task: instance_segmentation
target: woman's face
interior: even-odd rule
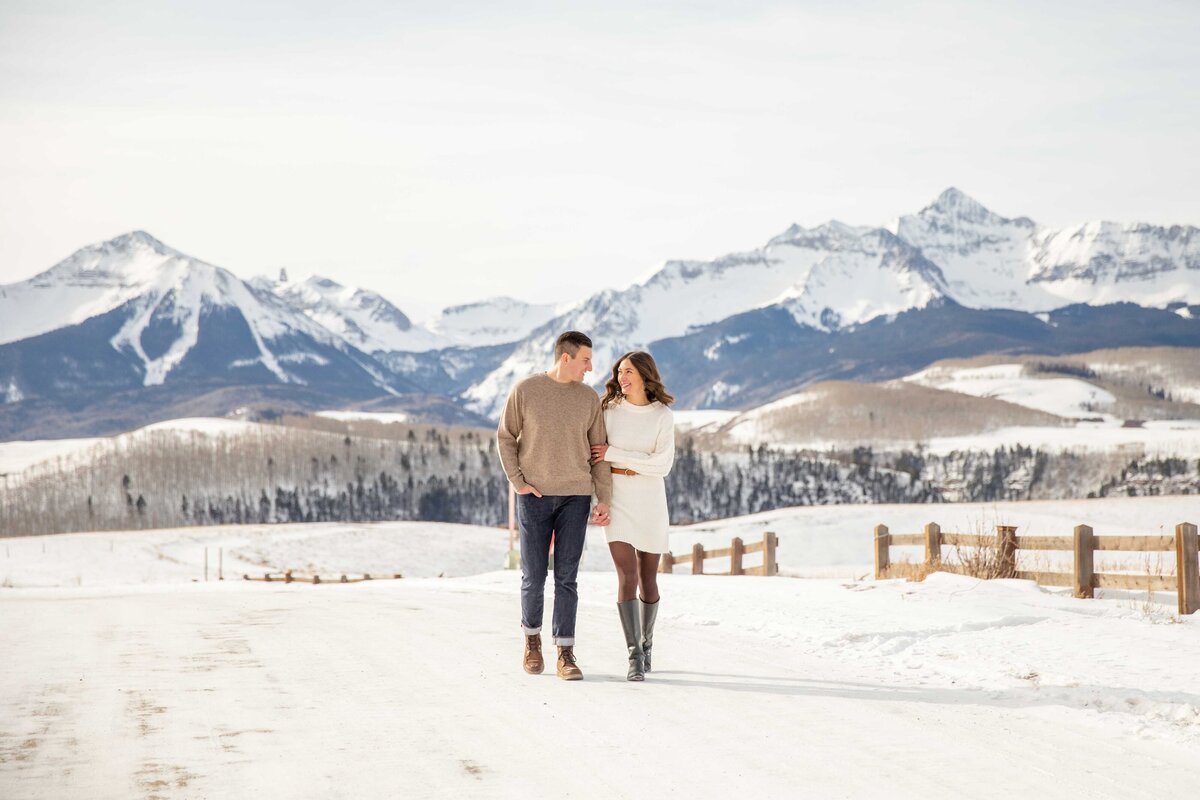
[[[617,379],[622,391],[623,395],[628,396],[631,394],[638,395],[644,395],[644,382],[637,369],[632,363],[630,359],[625,359],[620,362],[618,368]]]

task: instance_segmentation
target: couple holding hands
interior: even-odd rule
[[[588,523],[603,527],[618,576],[617,606],[628,649],[628,681],[642,681],[649,670],[659,598],[656,578],[661,554],[669,550],[665,481],[674,459],[673,397],[666,391],[653,358],[646,352],[629,352],[616,361],[602,399],[582,381],[592,369],[592,341],[583,333],[568,331],[556,339],[553,369],[518,381],[507,399],[497,431],[497,443],[504,471],[517,493],[522,578],[521,597],[522,626],[525,636],[524,671],[538,675],[545,669],[541,648],[544,591],[553,536],[555,592],[551,631],[557,650],[557,675],[566,681],[584,678],[574,655],[578,571]]]

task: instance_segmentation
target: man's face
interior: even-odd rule
[[[562,371],[566,377],[576,382],[582,382],[587,372],[592,372],[592,347],[581,346],[573,358],[569,353],[564,353],[562,361]]]

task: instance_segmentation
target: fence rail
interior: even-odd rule
[[[1041,585],[1071,587],[1076,598],[1093,598],[1095,589],[1127,589],[1177,592],[1179,614],[1191,614],[1200,609],[1200,540],[1195,523],[1181,523],[1175,526],[1175,536],[1096,536],[1089,525],[1077,525],[1071,537],[1035,536],[1018,536],[1014,526],[997,526],[995,535],[943,533],[938,523],[928,523],[921,533],[891,533],[886,525],[878,525],[874,530],[876,579],[891,577],[915,578],[934,570],[966,574],[963,565],[942,562],[941,545],[992,549],[996,551],[994,574],[979,576],[1033,580]],[[1095,572],[1093,555],[1097,552],[1175,552],[1177,564],[1175,576]],[[1016,568],[1016,554],[1021,549],[1036,551],[1069,551],[1073,553],[1073,572],[1022,571]],[[891,546],[923,546],[926,550],[923,564],[891,563],[890,550]]]
[[[671,573],[679,564],[691,564],[691,574],[742,575],[773,576],[778,574],[778,565],[776,559],[776,552],[778,538],[774,532],[765,532],[761,541],[745,544],[740,537],[735,537],[728,548],[705,550],[702,544],[696,543],[690,553],[677,555],[670,552],[664,553],[660,562],[660,572]],[[703,569],[705,559],[730,558],[730,568],[729,572],[707,573]],[[743,555],[763,552],[763,563],[759,566],[743,567]]]
[[[343,574],[333,577],[322,578],[321,575],[296,573],[291,570],[275,573],[267,572],[258,577],[243,573],[243,580],[249,581],[280,582],[288,583],[299,582],[315,584],[330,583],[351,583],[375,580],[402,579],[402,575],[398,573],[389,575],[378,575],[364,574],[356,576],[350,576]]]

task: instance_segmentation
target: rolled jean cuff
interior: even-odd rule
[[[541,631],[541,627],[533,628],[522,626],[524,633],[528,636],[539,635]]]
[[[554,642],[555,646],[566,647],[575,645],[575,636],[565,637],[554,636]]]

